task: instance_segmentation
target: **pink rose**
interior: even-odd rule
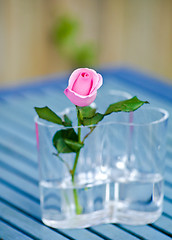
[[[86,68],[79,68],[81,69],[76,69],[71,75],[69,79],[68,87],[64,90],[65,95],[67,96],[72,103],[78,106],[82,106],[81,107],[90,105],[95,99],[97,94],[97,91],[101,86],[103,82],[102,76],[99,74],[94,70]]]

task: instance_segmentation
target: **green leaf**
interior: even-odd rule
[[[74,130],[75,129],[71,128],[69,129],[63,129],[56,132],[53,138],[53,144],[56,149],[57,149],[58,153],[68,153],[75,152],[79,151],[83,144],[79,143],[78,142],[78,136]]]
[[[96,113],[93,117],[89,118],[84,118],[82,122],[82,123],[84,126],[89,125],[94,125],[101,121],[104,117],[104,115],[100,113]]]
[[[87,107],[77,107],[77,108],[79,111],[79,116],[81,121],[85,118],[92,118],[94,115],[95,117],[96,109],[89,106],[85,106]]]
[[[39,108],[37,107],[34,108],[37,113],[39,117],[40,118],[48,121],[51,122],[58,124],[63,125],[62,119],[59,116],[46,106],[46,107]]]
[[[136,110],[144,104],[150,102],[144,101],[139,100],[136,96],[132,98],[127,100],[122,101],[109,105],[109,106],[106,111],[104,115],[104,116],[112,113],[113,112],[121,112],[119,111],[127,112],[134,111]]]
[[[84,145],[83,143],[75,142],[69,139],[64,139],[65,142],[74,152],[78,152]]]
[[[65,113],[63,117],[64,117],[63,125],[66,127],[71,127],[72,126],[72,122],[66,114]]]

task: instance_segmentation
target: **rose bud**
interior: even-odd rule
[[[78,106],[80,106],[82,107],[90,105],[95,99],[97,94],[97,91],[101,86],[103,82],[102,76],[99,74],[94,70],[86,68],[79,68],[81,69],[76,69],[71,75],[69,79],[68,87],[64,90],[65,95],[67,96],[72,103]]]

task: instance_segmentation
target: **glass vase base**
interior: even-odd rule
[[[159,211],[150,213],[140,212],[139,213],[134,211],[127,212],[126,214],[120,214],[117,219],[118,219],[116,223],[131,225],[145,225],[154,223],[157,219],[161,216],[162,212],[160,209]]]
[[[110,218],[108,222],[105,223],[115,223],[119,224],[134,225],[145,225],[153,223],[161,216],[162,212],[162,208],[159,208],[158,210],[150,212],[139,211],[129,210],[124,210],[120,209],[116,210],[116,215],[111,218]]]
[[[44,224],[50,227],[60,229],[84,228],[87,228],[95,225],[108,223],[112,223],[132,225],[143,225],[150,224],[154,222],[160,217],[162,213],[162,209],[157,210],[159,211],[153,212],[148,212],[150,213],[133,211],[120,212],[120,211],[116,213],[116,215],[111,218],[107,218],[107,213],[105,217],[105,215],[104,211],[101,211],[97,213],[94,212],[89,214],[84,214],[76,216],[72,218],[60,221],[47,219],[48,218],[43,218],[42,220]]]
[[[75,202],[73,196],[73,188],[60,188],[55,185],[47,183],[45,188],[45,183],[41,184],[42,202],[42,220],[47,225],[54,228],[84,228],[105,223],[116,223],[134,225],[143,225],[155,222],[160,216],[162,212],[163,198],[163,181],[160,175],[144,175],[144,178],[140,176],[130,179],[117,179],[113,182],[102,183],[98,185],[94,185],[88,189],[88,187],[76,188],[77,192],[77,196],[81,206],[83,206],[81,214],[76,214]]]
[[[58,221],[53,219],[53,220],[43,217],[42,220],[44,224],[50,227],[55,228],[67,229],[76,228],[86,228],[95,225],[101,224],[106,222],[107,216],[107,212],[104,210],[100,210],[102,211],[98,211],[87,214],[75,215],[75,216],[64,220]]]

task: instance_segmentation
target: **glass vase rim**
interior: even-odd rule
[[[140,127],[153,125],[158,124],[165,121],[169,118],[169,112],[166,110],[162,108],[156,107],[148,107],[140,110],[143,111],[147,111],[153,110],[163,114],[164,115],[160,117],[155,120],[147,122],[141,123],[131,122],[127,122],[121,121],[121,122],[113,120],[112,120],[105,122],[100,122],[97,124],[88,125],[84,126],[83,125],[79,126],[76,125],[67,127],[42,119],[37,115],[34,118],[34,122],[40,125],[45,126],[52,128],[56,127],[57,125],[62,127],[61,128],[61,129],[72,128],[76,128],[74,129],[81,128],[92,127],[96,126],[111,125],[116,125],[131,126],[135,126]],[[72,109],[72,110],[76,109],[72,107],[70,108],[65,108],[69,110],[68,111]],[[124,113],[129,114],[133,113],[135,112],[126,112]],[[60,113],[66,113],[65,110]]]

